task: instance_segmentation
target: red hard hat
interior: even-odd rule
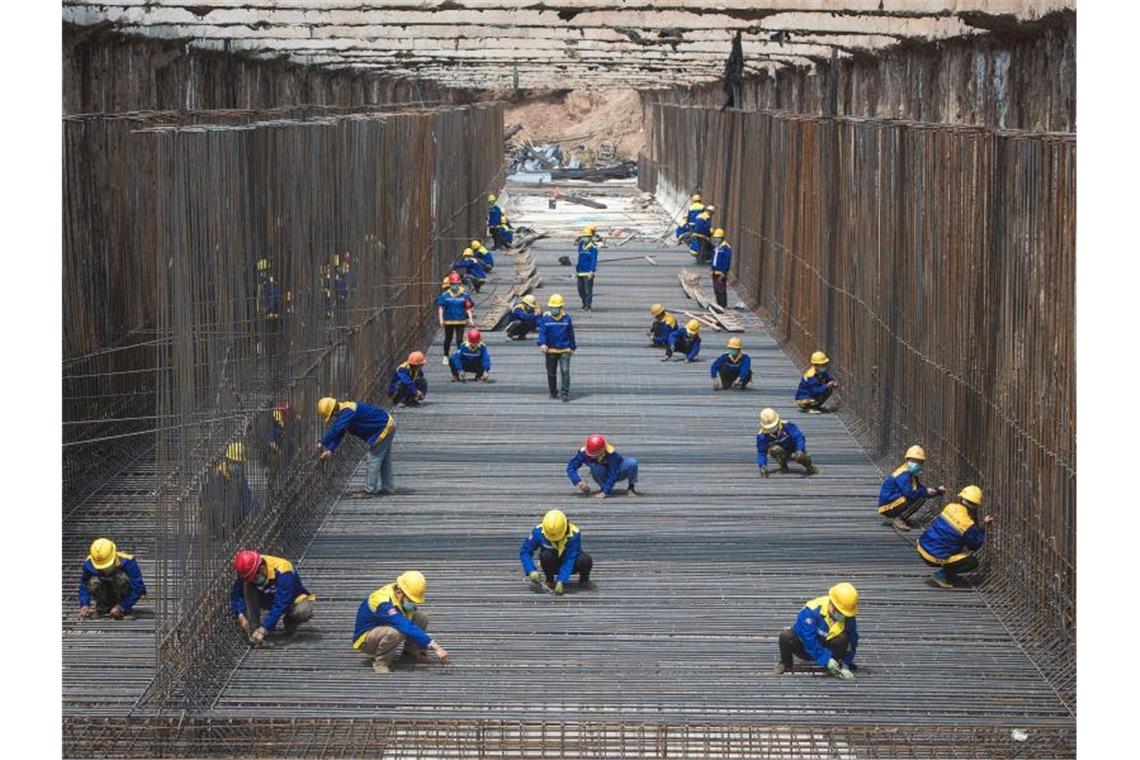
[[[477,329],[470,329],[467,334],[467,339],[469,343],[476,344],[480,342],[482,337],[481,332]]]
[[[256,576],[261,563],[261,556],[258,552],[250,550],[242,550],[237,553],[234,559],[234,568],[239,578],[245,581],[252,581]]]
[[[587,438],[585,447],[586,453],[592,456],[602,452],[606,446],[605,438],[599,434],[593,434]]]
[[[461,278],[457,273],[453,271],[448,276],[448,284],[457,284],[461,283]]]

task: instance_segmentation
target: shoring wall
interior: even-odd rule
[[[651,170],[642,175],[642,186],[679,211],[688,194],[700,190],[735,249],[732,266],[738,288],[770,317],[775,335],[803,360],[814,350],[825,348],[842,383],[840,403],[854,430],[884,470],[896,468],[906,445],[922,443],[928,451],[927,480],[956,489],[975,482],[986,491],[986,513],[997,517],[988,532],[981,594],[1071,709],[1075,709],[1076,517],[1075,284],[1076,136],[997,131],[983,128],[655,105],[652,109]],[[868,494],[868,519],[874,519],[874,494]]]

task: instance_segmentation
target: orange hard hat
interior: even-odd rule
[[[424,365],[426,361],[425,356],[422,351],[413,351],[408,355],[407,362],[411,365],[416,366],[420,366]]]

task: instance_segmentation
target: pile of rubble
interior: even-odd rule
[[[504,135],[504,147],[509,160],[509,180],[529,182],[546,182],[565,179],[577,179],[595,181],[636,177],[637,165],[634,160],[617,160],[615,143],[603,142],[596,151],[587,149],[586,144],[578,144],[567,148],[555,143],[535,145],[527,138],[517,138],[523,127],[517,124],[508,128]]]

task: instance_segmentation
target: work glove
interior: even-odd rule
[[[835,675],[839,675],[840,671],[840,665],[838,661],[833,658],[829,658],[827,665],[827,670],[830,674]]]
[[[577,485],[578,490],[584,493],[589,493],[589,486],[584,482],[579,482]]]
[[[844,680],[854,680],[855,676],[853,672],[847,667],[843,665],[839,670],[837,675]]]
[[[542,581],[542,574],[538,570],[534,570],[528,574],[526,579],[532,584],[541,585]]]
[[[562,595],[564,592],[564,584],[560,581],[555,584],[554,591],[555,595]]]

